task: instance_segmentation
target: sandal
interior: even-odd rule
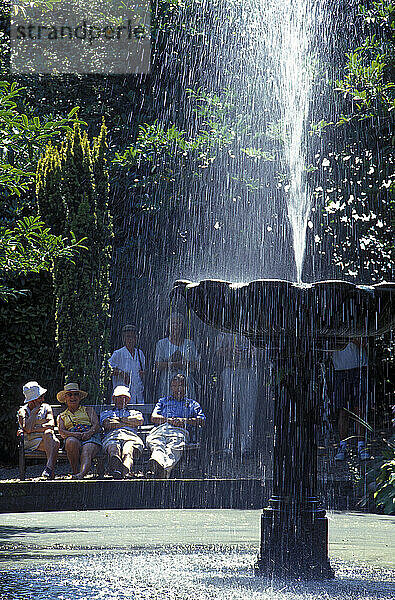
[[[46,466],[41,475],[41,477],[48,479],[53,479],[54,477],[54,469]]]

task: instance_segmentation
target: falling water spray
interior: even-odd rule
[[[297,281],[301,281],[306,239],[306,227],[312,204],[312,197],[306,181],[309,116],[312,98],[317,49],[315,41],[321,37],[317,34],[321,29],[322,20],[325,13],[322,0],[275,0],[271,2],[264,0],[255,0],[257,9],[257,20],[266,23],[264,37],[265,54],[270,57],[269,66],[273,90],[278,102],[279,131],[283,143],[282,168],[289,180],[285,188],[288,217],[292,232]]]
[[[261,278],[275,278],[301,281],[306,241],[306,229],[312,206],[312,195],[308,183],[308,166],[312,152],[313,140],[309,134],[318,104],[315,96],[318,67],[322,69],[322,54],[326,45],[323,25],[328,22],[325,0],[230,0],[218,6],[206,3],[207,12],[217,15],[205,23],[207,44],[202,51],[207,53],[210,66],[201,84],[208,93],[218,97],[221,109],[229,102],[232,109],[218,126],[226,131],[231,143],[214,163],[204,191],[204,201],[196,200],[193,217],[187,212],[182,228],[194,231],[179,258],[179,265],[169,276],[187,277],[192,279],[217,278],[241,282]],[[194,124],[190,117],[187,124]]]

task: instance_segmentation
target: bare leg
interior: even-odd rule
[[[68,437],[65,443],[65,447],[68,459],[70,463],[72,471],[72,475],[78,473],[80,468],[80,459],[81,445],[80,441],[72,437]]]
[[[364,439],[364,435],[363,426],[356,420],[354,420],[355,430],[356,437],[359,439]],[[353,413],[359,417],[361,417],[361,412],[359,406],[355,406],[351,409]]]
[[[126,474],[132,474],[133,462],[134,457],[138,455],[138,451],[136,449],[133,445],[133,442],[129,441],[124,444],[122,451],[122,460]]]
[[[79,479],[83,479],[88,472],[89,472],[91,465],[92,460],[99,450],[99,445],[94,443],[88,443],[83,445],[81,453],[81,461],[80,472],[75,476]]]
[[[43,432],[43,437],[39,447],[37,449],[42,450],[46,453],[47,459],[47,463],[46,467],[52,470],[54,469],[56,462],[60,445],[60,442],[56,438],[54,434],[52,429],[48,429]]]
[[[338,428],[340,440],[342,441],[347,439],[349,435],[349,414],[342,408],[340,411],[338,421]]]
[[[108,445],[106,449],[109,456],[109,457],[114,456],[118,456],[116,457],[121,458],[120,448],[118,444],[115,443]]]

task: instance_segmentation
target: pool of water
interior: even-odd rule
[[[15,514],[2,515],[0,530],[0,598],[6,600],[94,600],[104,598],[111,600],[205,600],[217,598],[221,600],[250,600],[270,598],[280,600],[335,598],[389,600],[395,598],[395,518],[351,513],[330,513],[330,554],[336,577],[335,581],[305,583],[272,581],[255,577],[252,569],[259,547],[259,511],[220,510],[216,511],[146,510],[140,511],[110,511]]]

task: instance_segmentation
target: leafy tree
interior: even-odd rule
[[[71,110],[67,118],[52,120],[47,118],[41,119],[24,106],[24,89],[17,86],[15,82],[0,81],[0,134],[2,141],[2,151],[0,157],[0,217],[3,223],[0,227],[1,238],[0,247],[0,296],[5,300],[9,294],[14,293],[12,286],[12,277],[42,270],[50,271],[54,259],[62,257],[66,259],[72,258],[81,245],[71,233],[69,240],[61,236],[53,235],[44,222],[34,215],[36,211],[31,199],[34,186],[36,166],[40,155],[49,141],[58,139],[66,131],[71,131],[73,123],[79,122],[76,116],[77,108]],[[29,208],[29,216],[23,216]],[[7,285],[2,281],[7,278]]]
[[[83,240],[77,241],[73,233],[70,233],[71,243],[61,236],[54,236],[38,217],[30,216],[17,221],[14,228],[0,227],[0,300],[7,301],[10,297],[14,297],[18,292],[11,286],[12,278],[34,272],[50,271],[55,260],[61,259],[70,261],[82,247]],[[7,285],[3,282],[7,281]]]
[[[75,122],[81,122],[75,117],[79,107],[73,108],[65,118],[51,120],[48,116],[42,120],[24,105],[24,88],[20,88],[15,82],[0,81],[0,134],[2,141],[2,151],[0,159],[0,192],[3,198],[1,207],[4,216],[14,207],[14,214],[20,214],[21,205],[15,205],[16,200],[15,196],[20,197],[22,193],[33,187],[35,179],[35,171],[39,157],[50,140],[59,140],[65,131],[71,130]]]
[[[395,85],[391,78],[394,66],[395,6],[387,0],[380,0],[360,7],[358,17],[360,44],[347,53],[342,77],[337,80],[335,86],[342,111],[334,123],[325,124],[324,138],[326,142],[327,152],[319,157],[318,175],[322,178],[315,190],[318,200],[326,205],[326,231],[333,241],[333,256],[335,264],[348,279],[369,282],[393,278],[394,250],[393,242],[395,198],[394,165],[394,147]]]

